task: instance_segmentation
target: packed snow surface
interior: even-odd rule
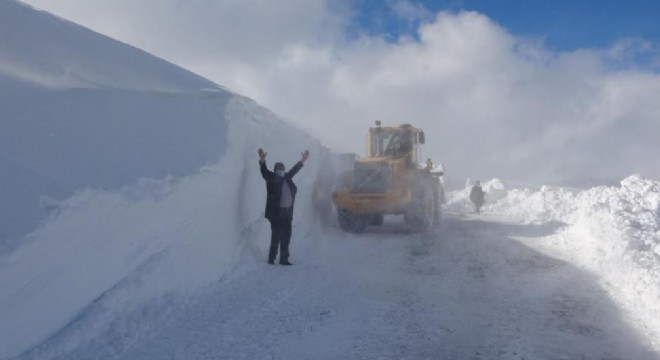
[[[77,359],[100,358],[138,359],[163,358],[211,359],[311,359],[464,359],[658,359],[658,353],[649,337],[629,320],[619,304],[610,297],[601,285],[597,275],[559,257],[539,242],[557,231],[557,226],[511,222],[491,215],[481,216],[451,214],[446,217],[440,233],[408,234],[397,219],[388,219],[383,227],[355,236],[347,236],[336,229],[306,231],[299,223],[292,242],[294,267],[272,266],[265,264],[266,248],[254,249],[233,254],[239,264],[218,282],[206,284],[204,290],[190,297],[160,296],[141,307],[107,316],[112,299],[104,299],[89,307],[83,316],[43,344],[22,355],[22,359]],[[267,232],[251,240],[255,244],[267,244]]]

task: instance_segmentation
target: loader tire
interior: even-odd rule
[[[444,190],[439,183],[438,179],[434,179],[434,190],[433,194],[434,206],[434,220],[433,227],[439,227],[442,219],[442,208],[441,204],[444,203]]]
[[[408,209],[404,214],[404,220],[406,224],[412,231],[419,232],[424,232],[430,229],[433,225],[437,215],[435,207],[437,202],[434,198],[434,192],[432,187],[428,181],[420,184],[413,192],[412,201]]]
[[[382,214],[370,214],[369,217],[369,225],[375,226],[379,226],[383,225],[384,221],[384,215]]]
[[[354,213],[346,209],[341,208],[337,208],[337,216],[339,225],[342,230],[349,233],[361,233],[366,229],[367,225],[367,217],[363,215]]]

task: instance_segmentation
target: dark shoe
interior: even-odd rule
[[[268,264],[274,265],[272,264],[274,264],[274,260],[268,260]]]
[[[288,265],[286,266],[294,265],[287,260],[283,260],[285,261],[280,261],[280,265]]]

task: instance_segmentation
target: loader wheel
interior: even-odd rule
[[[433,194],[434,208],[434,219],[433,226],[438,227],[442,219],[442,208],[441,204],[445,201],[443,200],[444,196],[444,191],[442,188],[438,188],[438,184],[434,182],[436,189]],[[437,183],[437,178],[436,181]]]
[[[376,226],[378,226],[383,225],[384,221],[384,215],[382,214],[372,214],[370,215],[369,216],[369,225]]]
[[[440,206],[436,205],[437,206],[434,210],[434,215],[433,226],[435,227],[439,227],[442,220],[442,211]]]
[[[339,225],[342,230],[346,232],[353,233],[361,233],[366,229],[367,225],[367,220],[366,216],[359,214],[354,213],[346,209],[341,208],[337,208],[337,216]]]
[[[422,186],[414,191],[411,205],[404,215],[404,221],[413,231],[422,232],[426,231],[432,227],[437,214],[435,208],[436,202],[433,195],[434,193],[432,188],[428,184],[423,186]]]

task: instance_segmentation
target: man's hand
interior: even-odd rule
[[[300,160],[304,163],[309,157],[309,150],[305,150],[302,154],[302,160]]]
[[[265,162],[267,153],[265,152],[264,152],[262,148],[259,148],[258,153],[259,157],[259,161],[261,162]]]

